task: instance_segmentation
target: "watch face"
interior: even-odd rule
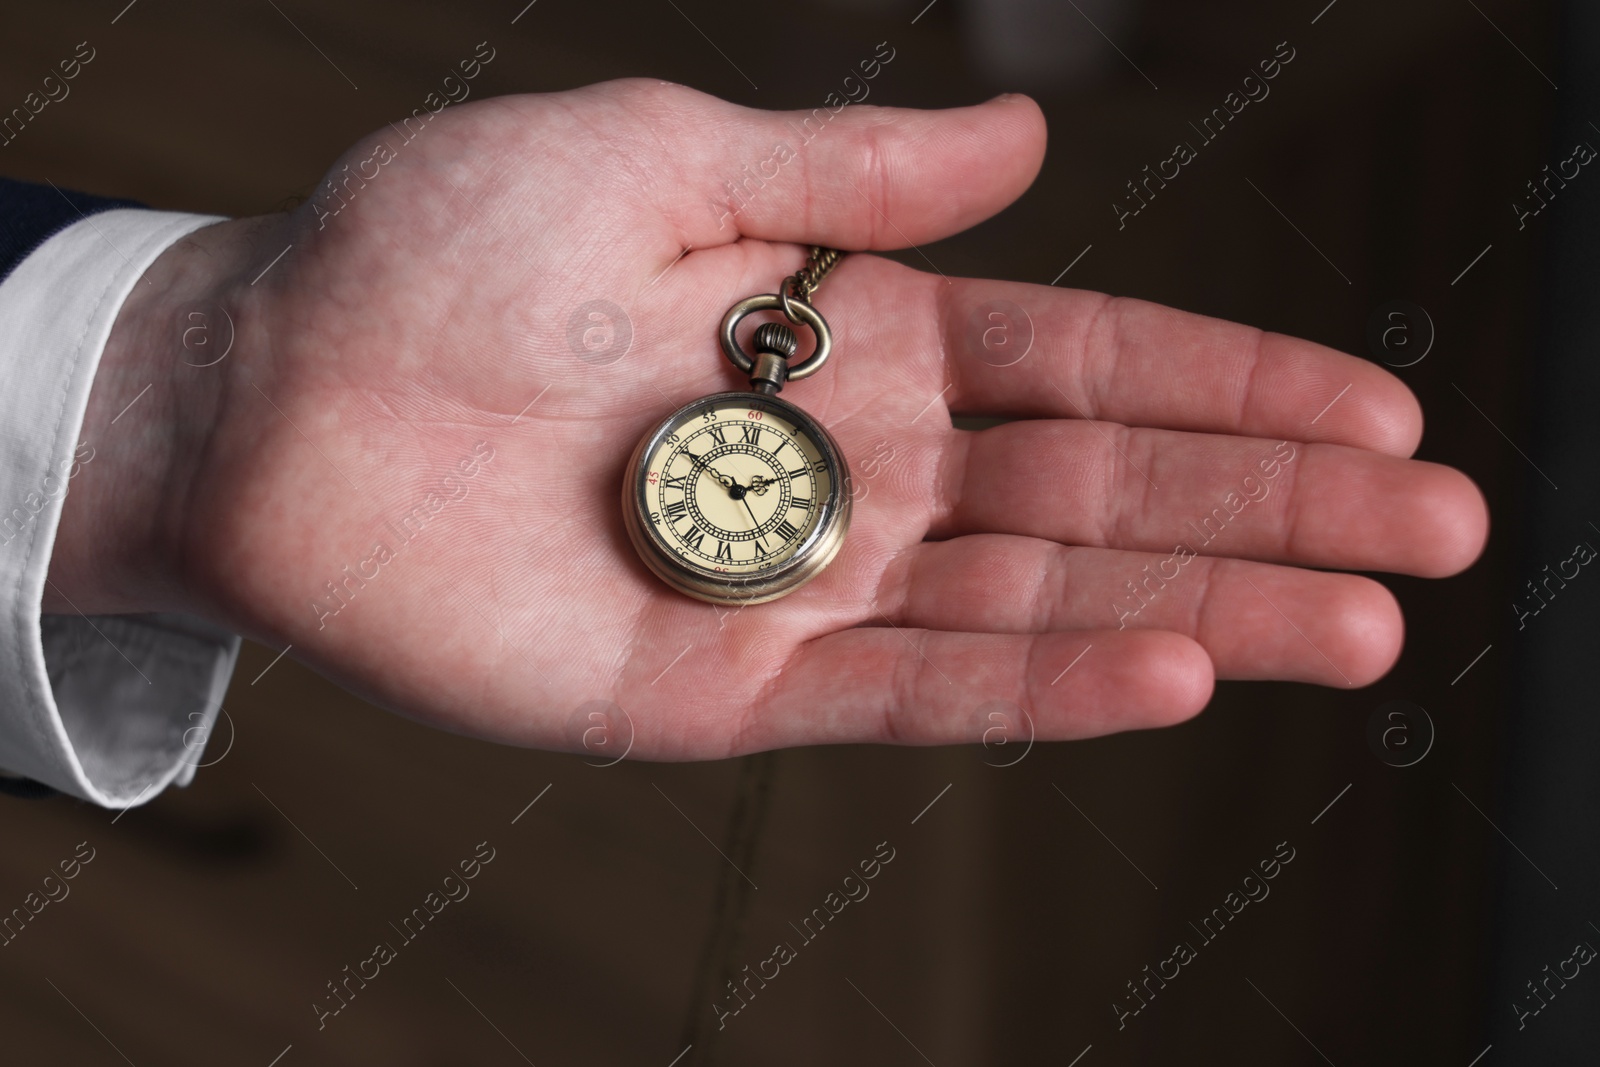
[[[629,479],[636,542],[652,568],[679,588],[705,599],[771,599],[808,578],[836,552],[846,514],[843,488],[846,465],[828,433],[796,406],[765,394],[740,392],[711,395],[684,407],[641,442]],[[798,575],[784,587],[783,575]]]

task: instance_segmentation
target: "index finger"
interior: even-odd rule
[[[939,337],[949,389],[944,400],[958,414],[1084,418],[1136,426],[1348,445],[1402,457],[1412,455],[1420,439],[1423,419],[1416,399],[1402,382],[1372,363],[1314,343],[1139,300],[1032,284],[907,276],[905,296],[936,306]]]

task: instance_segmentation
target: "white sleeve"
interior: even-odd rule
[[[188,784],[202,757],[237,657],[239,638],[197,618],[173,615],[41,616],[42,595],[69,478],[92,456],[93,441],[79,452],[83,420],[96,369],[120,307],[144,271],[172,242],[220,218],[116,208],[88,216],[50,237],[0,282],[0,548],[0,769],[107,807],[124,808],[143,802],[171,783]],[[231,744],[231,729],[223,727],[217,745]]]

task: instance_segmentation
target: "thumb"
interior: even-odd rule
[[[683,243],[701,248],[730,243],[741,237],[863,250],[903,248],[955,234],[997,213],[1028,189],[1042,163],[1046,137],[1044,117],[1031,98],[1008,94],[976,106],[926,111],[846,103],[843,97],[809,111],[774,112],[742,107],[682,86],[633,80],[607,83],[583,91],[603,94],[650,121],[664,150],[674,155],[663,167],[676,181],[653,191],[681,229]]]

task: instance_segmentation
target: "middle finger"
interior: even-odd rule
[[[939,539],[974,533],[1006,533],[1045,538],[1063,543],[1142,551],[1169,551],[1180,543],[1199,554],[1347,569],[1374,570],[1437,577],[1455,573],[1475,560],[1486,535],[1480,494],[1467,477],[1447,467],[1331,444],[1309,444],[1123,426],[1076,420],[1040,420],[1010,423],[979,431],[952,431],[941,466],[938,507],[927,536]]]

